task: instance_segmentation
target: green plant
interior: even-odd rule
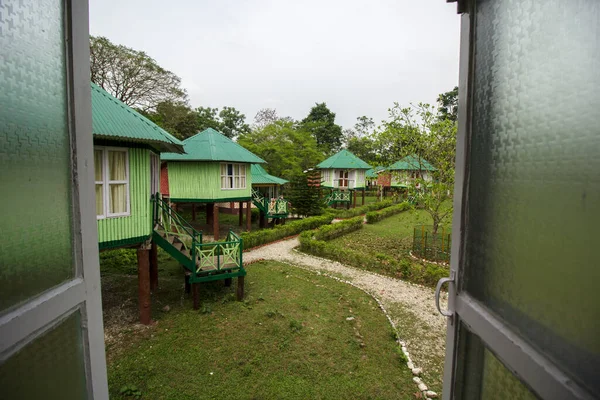
[[[297,320],[294,319],[290,321],[289,325],[290,329],[294,332],[298,332],[302,330],[303,326],[301,322]]]
[[[397,352],[397,353],[401,362],[402,363],[404,364],[408,362],[408,359],[405,353],[403,352],[401,347],[399,346],[396,348]]]
[[[397,205],[382,209],[382,210],[374,212],[368,212],[366,215],[366,219],[368,224],[372,224],[399,213],[404,211],[410,208],[410,203],[404,202]]]
[[[379,202],[369,204],[359,207],[347,210],[339,210],[331,209],[327,211],[335,211],[336,218],[349,218],[357,216],[366,214],[367,212],[374,211],[387,208],[395,204],[390,200],[384,200]]]
[[[141,398],[142,394],[138,387],[132,384],[128,384],[130,385],[125,385],[121,388],[119,392],[122,396],[127,397],[133,397],[137,399]]]

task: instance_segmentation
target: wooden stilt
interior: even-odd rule
[[[232,283],[232,278],[226,278],[224,281],[224,286],[226,287],[230,287]]]
[[[251,230],[251,203],[249,200],[246,204],[246,229],[249,233]]]
[[[213,203],[213,230],[214,240],[218,242],[219,236],[219,208],[217,204],[218,203]]]
[[[198,311],[200,303],[199,294],[199,283],[193,283],[192,286],[193,305],[193,309]]]
[[[363,188],[362,193],[362,205],[365,205],[365,196],[366,188]]]
[[[195,221],[196,219],[196,203],[192,203],[192,220]]]
[[[191,288],[190,279],[189,281],[190,276],[187,274],[185,274],[184,277],[184,283],[185,293],[188,294],[191,292]]]
[[[259,214],[259,227],[261,228],[265,228],[266,224],[266,214],[261,210]]]
[[[157,247],[156,243],[152,242],[150,250],[150,288],[152,292],[158,288],[158,266],[157,251]]]
[[[150,283],[150,270],[149,266],[150,260],[150,250],[141,247],[137,249],[138,273],[138,293],[139,315],[140,323],[148,326],[151,322],[151,306]]]
[[[238,301],[242,301],[244,297],[244,276],[239,276],[237,279],[237,299]]]
[[[353,208],[356,208],[357,197],[357,193],[356,188],[353,192]]]
[[[206,224],[208,225],[212,225],[213,223],[213,209],[214,203],[206,203]]]
[[[240,201],[239,204],[239,211],[238,209],[239,217],[239,226],[242,227],[243,225],[243,205],[244,203]]]

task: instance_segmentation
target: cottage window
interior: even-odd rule
[[[246,189],[246,165],[244,164],[223,163],[221,166],[221,189]]]
[[[340,170],[339,173],[339,187],[348,187],[349,175],[348,171],[346,170]]]
[[[98,219],[130,215],[129,183],[129,172],[128,153],[127,149],[123,149],[107,147],[95,147],[94,152],[95,176],[96,200],[96,213]]]

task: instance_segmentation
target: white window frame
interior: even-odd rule
[[[220,163],[220,180],[221,190],[242,190],[247,188],[247,171],[246,164],[240,163]],[[232,167],[232,173],[230,176],[228,173],[228,167],[230,164]],[[239,186],[236,187],[236,178],[239,178]],[[238,168],[238,175],[235,172],[236,165]],[[223,166],[225,166],[225,174],[223,174]],[[231,183],[231,187],[227,187],[229,182]],[[226,187],[223,186],[223,182],[226,182]]]
[[[151,168],[150,181],[150,195],[156,195],[156,193],[160,192],[160,176],[161,172],[160,159],[159,155],[151,151],[150,156],[150,164]]]
[[[98,220],[109,218],[113,218],[129,216],[131,215],[129,173],[129,149],[123,147],[101,146],[94,146],[94,150],[102,151],[102,159],[103,171],[102,181],[95,181],[95,184],[103,184],[103,214],[96,216]],[[110,188],[110,184],[125,184],[126,196],[126,212],[116,213],[109,213]],[[125,180],[109,180],[110,175],[109,171],[108,154],[110,151],[117,152],[125,152]]]

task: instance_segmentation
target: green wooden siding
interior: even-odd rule
[[[150,200],[150,150],[141,148],[128,148],[129,158],[129,183],[130,205],[130,216],[110,218],[98,220],[98,232],[100,247],[113,247],[120,244],[129,244],[131,240],[138,239],[142,240],[152,234],[152,208]]]
[[[168,162],[169,197],[174,200],[195,200],[199,201],[208,200],[219,200],[251,198],[251,186],[252,182],[250,165],[246,164],[246,189],[221,189],[221,177],[220,162]]]

